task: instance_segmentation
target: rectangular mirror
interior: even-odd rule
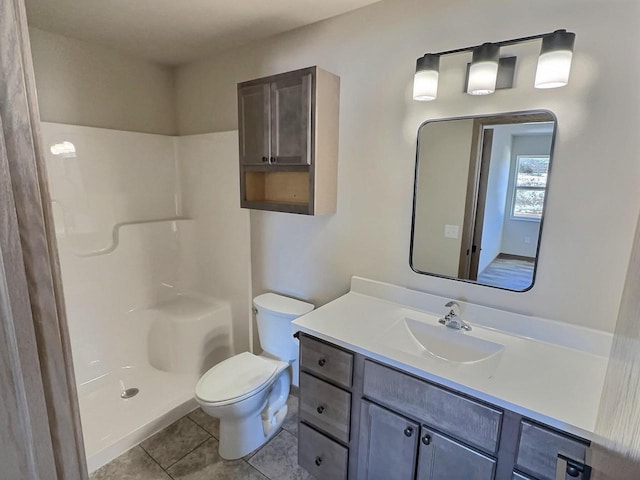
[[[555,115],[548,111],[528,111],[515,113],[427,121],[420,126],[418,134],[410,260],[411,268],[418,273],[450,278],[520,292],[528,290],[534,285],[548,187],[556,125]]]

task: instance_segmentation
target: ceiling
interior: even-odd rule
[[[51,32],[116,48],[166,65],[178,65],[226,49],[244,44],[309,24],[374,3],[380,0],[26,0],[29,25]]]

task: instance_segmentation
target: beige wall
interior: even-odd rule
[[[251,213],[254,294],[274,289],[322,304],[348,291],[350,275],[356,274],[525,314],[533,314],[611,331],[614,326],[630,251],[634,225],[640,206],[640,166],[635,130],[640,121],[637,94],[640,61],[635,50],[640,42],[638,25],[639,3],[634,0],[540,0],[535,2],[386,0],[365,8],[180,68],[177,74],[178,129],[182,134],[237,129],[235,84],[239,81],[316,64],[341,76],[340,147],[337,215],[315,218],[257,211]],[[517,294],[413,273],[408,264],[416,128],[425,120],[459,115],[516,111],[544,107],[558,115],[558,136],[537,279],[533,290]],[[477,98],[462,94],[466,55],[442,58],[439,99],[428,104],[411,100],[411,84],[416,57],[429,52],[549,31],[563,27],[578,33],[570,86],[553,90],[534,90],[533,85],[539,42],[505,49],[519,55],[515,89]]]
[[[43,121],[160,134],[176,134],[174,82],[173,70],[114,50],[36,29],[29,29],[41,117]]]
[[[420,271],[450,276],[458,278],[463,226],[465,218],[466,199],[474,119],[428,123],[421,129],[419,137],[420,155],[413,250],[413,267]],[[458,238],[444,237],[445,225],[458,226]]]

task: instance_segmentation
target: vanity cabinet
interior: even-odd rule
[[[362,480],[589,480],[591,470],[584,464],[589,442],[526,418],[519,414],[487,403],[307,335],[300,333],[300,409],[299,464],[319,479],[348,478]]]
[[[238,84],[238,109],[241,206],[245,208],[281,211],[293,213],[314,214],[334,213],[336,209],[336,193],[338,142],[339,77],[315,67],[295,71],[258,79]]]

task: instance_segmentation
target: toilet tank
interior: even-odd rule
[[[297,358],[297,343],[294,339],[291,323],[294,319],[313,310],[314,305],[299,300],[273,293],[267,293],[255,297],[253,301],[257,321],[259,338],[262,349],[268,354],[283,361],[290,362]]]

